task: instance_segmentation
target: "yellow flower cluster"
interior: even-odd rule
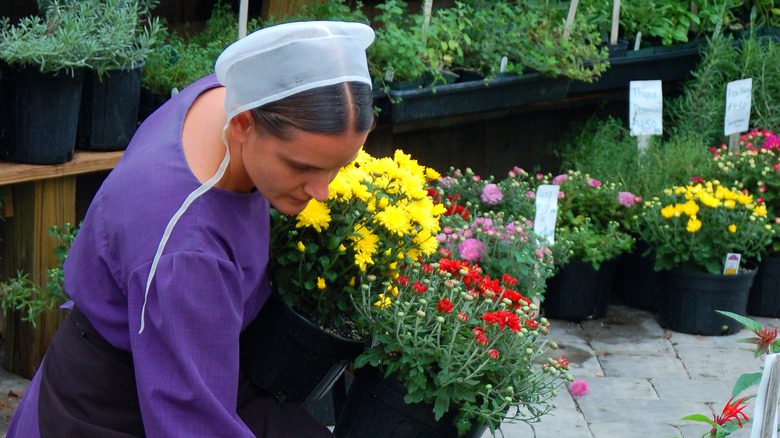
[[[327,231],[336,214],[349,216],[346,221],[352,223],[349,234],[344,236],[340,244],[350,247],[354,256],[354,262],[363,273],[380,258],[384,261],[408,258],[414,260],[421,256],[430,256],[437,250],[438,243],[435,237],[440,229],[440,217],[446,210],[445,206],[433,203],[425,188],[428,180],[438,178],[439,174],[434,170],[421,165],[409,155],[397,149],[393,157],[376,158],[361,150],[356,159],[341,170],[329,187],[329,200],[325,203],[312,200],[297,217],[296,228],[311,228],[320,233]]]
[[[660,213],[664,218],[669,219],[686,215],[688,219],[686,229],[689,233],[697,233],[701,228],[702,224],[698,217],[701,208],[717,209],[722,208],[732,210],[736,208],[742,208],[747,210],[755,217],[766,217],[767,211],[765,204],[755,204],[751,195],[725,187],[716,180],[684,186],[678,186],[664,191],[668,195],[672,195],[684,202],[678,202],[660,207]],[[737,230],[736,224],[730,224],[727,231],[734,234]],[[661,203],[657,200],[653,202]]]

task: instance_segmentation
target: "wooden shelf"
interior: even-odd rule
[[[37,165],[6,162],[0,162],[0,186],[5,185],[80,174],[113,169],[125,151],[96,152],[90,151],[76,151],[72,160],[63,164],[51,165]]]

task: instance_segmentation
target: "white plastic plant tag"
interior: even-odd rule
[[[662,123],[663,95],[662,94],[662,81],[658,80],[652,81],[630,81],[629,108],[630,136],[655,135],[659,135],[663,134]]]
[[[554,244],[554,239],[555,227],[557,219],[558,203],[558,195],[560,188],[558,185],[540,185],[537,189],[535,200],[534,232],[541,237],[548,240],[549,244]]]
[[[504,73],[505,72],[508,61],[508,60],[507,56],[502,56],[501,60],[500,58],[499,71],[500,73]]]
[[[726,260],[724,266],[723,275],[734,275],[739,273],[741,254],[737,253],[727,253]]]
[[[749,128],[749,123],[752,100],[752,77],[727,83],[726,98],[726,105],[724,123],[724,135],[728,136],[734,134],[747,131]]]
[[[778,420],[777,416],[778,398],[780,391],[780,364],[778,361],[778,353],[773,354],[766,354],[762,376],[756,397],[754,414],[750,421],[752,425],[750,438],[764,438],[766,437],[777,438],[777,430]]]
[[[388,82],[392,82],[394,77],[394,69],[392,68],[388,68],[385,73],[384,78],[385,81]]]
[[[634,49],[635,51],[640,49],[641,43],[642,34],[639,30],[636,34],[636,36],[634,44]]]
[[[179,92],[178,88],[174,87],[171,90],[170,97],[172,97],[176,96]]]

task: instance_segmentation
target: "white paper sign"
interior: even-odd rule
[[[662,89],[662,81],[657,80],[653,81],[630,81],[629,108],[630,136],[655,135],[659,135],[663,134],[662,119],[663,100]]]
[[[554,244],[554,236],[557,217],[558,205],[558,195],[560,187],[557,185],[540,185],[537,189],[535,201],[535,209],[534,232],[543,238],[547,239],[550,244]]]
[[[726,99],[726,106],[724,124],[724,135],[728,136],[732,134],[748,131],[752,99],[752,78],[749,78],[731,82],[727,84]]]
[[[755,410],[751,422],[752,426],[750,438],[759,438],[770,437],[777,438],[777,430],[778,418],[777,414],[778,398],[778,393],[780,393],[780,367],[778,363],[778,354],[768,354],[765,358],[763,373],[755,401]]]
[[[739,271],[741,256],[741,254],[737,253],[727,253],[723,274],[726,275],[736,275]]]

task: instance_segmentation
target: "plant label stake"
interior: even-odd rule
[[[502,56],[502,57],[500,60],[499,69],[499,73],[503,73],[505,72],[508,61],[508,60],[507,56]]]
[[[580,0],[572,0],[570,6],[565,24],[563,36],[563,41],[568,41],[570,35],[579,1]]]
[[[738,80],[727,83],[726,98],[726,108],[724,122],[724,135],[729,136],[729,151],[733,152],[738,150],[738,143],[739,133],[749,130],[749,123],[752,100],[752,78]]]
[[[633,48],[634,51],[639,50],[641,43],[641,39],[642,35],[641,31],[638,31],[635,38],[634,49]]]
[[[778,362],[778,353],[773,354],[768,354],[765,358],[764,368],[757,395],[754,414],[752,421],[753,426],[751,430],[750,438],[777,438],[777,417],[778,395],[780,391],[780,365]]]
[[[741,256],[741,254],[737,253],[727,253],[726,260],[724,266],[723,275],[736,275],[739,271]]]
[[[427,36],[428,28],[430,24],[432,9],[433,0],[424,0],[423,7],[423,21],[421,31],[422,45],[422,49],[424,52],[427,45]]]
[[[652,81],[630,81],[629,106],[630,135],[638,137],[638,148],[641,154],[646,149],[649,142],[649,136],[654,135],[661,135],[663,131],[662,126],[662,112],[663,104],[662,81],[658,80]]]
[[[619,16],[620,12],[620,0],[613,0],[612,22],[610,38],[610,45],[617,45],[618,39]]]
[[[543,238],[546,238],[550,244],[554,244],[554,237],[558,208],[558,196],[560,188],[558,185],[540,185],[537,189],[535,200],[534,232]]]
[[[240,3],[239,12],[238,35],[238,39],[245,37],[247,33],[248,9],[248,0],[241,0]]]

